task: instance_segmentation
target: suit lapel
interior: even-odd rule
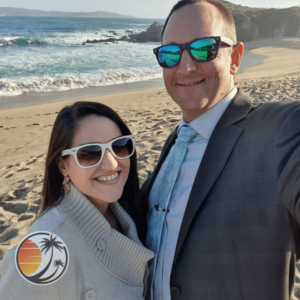
[[[173,262],[175,262],[179,253],[194,217],[204,200],[223,170],[233,150],[235,145],[243,131],[244,130],[233,124],[246,117],[250,110],[252,103],[250,98],[243,92],[239,90],[237,95],[231,103],[219,121],[210,139],[205,152],[197,173],[195,179],[190,195],[182,223],[178,239]]]

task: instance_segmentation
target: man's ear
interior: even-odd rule
[[[244,45],[242,42],[238,42],[237,44],[233,46],[233,50],[231,56],[230,74],[233,75],[235,75],[237,72],[241,63],[243,53],[244,49]]]
[[[64,177],[68,175],[66,164],[66,161],[61,158],[63,157],[59,156],[56,160],[56,164],[57,164],[59,170]]]

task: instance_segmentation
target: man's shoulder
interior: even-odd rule
[[[252,105],[254,109],[258,109],[270,111],[276,113],[287,113],[292,111],[298,108],[300,108],[300,101],[290,100],[283,100],[285,101],[263,102],[253,101],[253,105]]]
[[[253,101],[251,109],[245,121],[254,122],[258,124],[269,124],[270,126],[275,125],[281,126],[288,116],[297,110],[300,118],[300,101],[293,101],[285,100],[287,101],[269,102],[265,102],[261,103],[256,101]]]

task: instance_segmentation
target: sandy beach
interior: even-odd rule
[[[137,135],[138,170],[141,184],[145,179],[147,172],[153,170],[165,141],[170,133],[178,124],[181,118],[181,111],[173,102],[164,87],[132,91],[121,94],[110,94],[91,97],[87,95],[75,99],[56,102],[52,96],[50,103],[33,102],[39,104],[15,108],[9,105],[4,109],[0,110],[0,258],[23,238],[34,219],[37,211],[44,174],[44,165],[48,143],[55,118],[60,109],[79,100],[100,102],[110,106],[118,112],[128,125],[133,134]],[[255,100],[261,102],[291,100],[300,101],[300,38],[284,38],[278,39],[256,40],[245,44],[246,53],[264,56],[262,63],[258,66],[244,69],[241,73],[236,76],[236,85],[241,88]],[[296,283],[295,295],[300,298],[300,284]],[[297,270],[297,282],[300,282],[300,274]],[[44,94],[41,99],[48,95]]]

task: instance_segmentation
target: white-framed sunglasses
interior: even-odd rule
[[[135,135],[128,135],[126,136],[122,136],[114,139],[106,144],[94,143],[82,145],[69,149],[64,150],[61,152],[61,156],[72,155],[79,167],[84,168],[91,168],[96,166],[101,163],[107,148],[117,159],[125,159],[133,155],[135,151],[135,139],[136,139]]]

